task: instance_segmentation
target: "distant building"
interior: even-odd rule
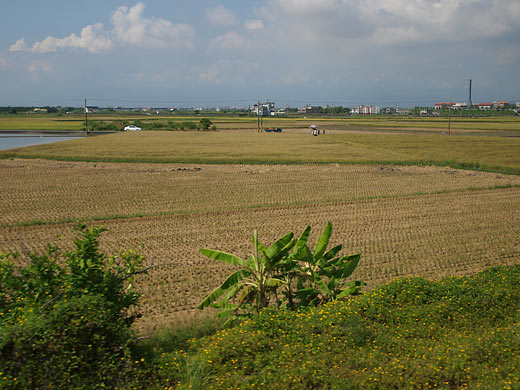
[[[273,111],[271,112],[271,116],[287,116],[287,114],[285,110],[283,109],[278,109],[280,110]]]
[[[477,108],[480,110],[489,110],[493,108],[493,103],[480,103],[475,105],[479,107]]]
[[[435,103],[434,108],[437,109],[445,109],[449,108],[454,104],[450,102],[438,102],[440,103]]]
[[[365,115],[372,114],[380,114],[381,110],[380,111],[380,107],[368,105],[361,105],[354,108],[357,112],[359,114]]]
[[[298,109],[298,113],[303,114],[307,114],[320,113],[322,108],[320,106],[316,106],[308,105]]]
[[[399,115],[408,115],[410,114],[410,110],[409,109],[405,109],[399,108],[397,109],[396,110],[396,114]]]
[[[254,104],[251,108],[251,112],[256,115],[265,116],[269,116],[273,115],[271,113],[275,111],[275,104],[276,103],[267,101],[268,102],[258,104]]]
[[[380,112],[382,113],[380,114],[389,114],[391,115],[396,114],[396,109],[393,107],[384,107],[386,108],[382,108]]]
[[[95,113],[99,112],[99,107],[97,106],[86,106],[85,111],[87,113]]]
[[[503,108],[510,104],[506,101],[494,101],[493,104],[493,108]]]
[[[455,109],[466,109],[467,107],[467,103],[465,102],[461,103],[456,103],[452,104],[452,108]]]

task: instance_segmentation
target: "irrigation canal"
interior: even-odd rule
[[[81,138],[86,136],[85,132],[65,131],[38,131],[30,130],[32,131],[16,130],[2,130],[0,133],[0,150],[5,150],[13,148],[52,143]],[[89,132],[89,136],[92,136],[104,134],[108,134],[110,132]]]

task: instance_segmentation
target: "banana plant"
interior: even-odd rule
[[[307,244],[312,227],[308,226],[297,240],[288,257],[299,264],[299,272],[296,272],[296,291],[292,291],[289,282],[285,292],[290,308],[293,304],[295,296],[299,301],[298,306],[316,305],[359,293],[364,283],[359,281],[343,282],[345,278],[349,277],[354,271],[360,260],[360,253],[343,256],[337,256],[343,245],[338,245],[328,250],[327,249],[332,233],[332,225],[329,221],[317,242],[313,253]]]
[[[258,311],[268,306],[271,300],[276,299],[276,291],[285,281],[281,278],[276,276],[279,272],[279,267],[283,259],[287,258],[289,252],[294,245],[293,232],[288,233],[266,248],[258,239],[258,231],[255,230],[252,238],[253,252],[246,260],[232,254],[216,250],[201,248],[200,253],[210,258],[240,267],[240,269],[234,272],[217,288],[212,292],[199,304],[198,308],[202,309],[209,306],[221,309],[219,316],[228,316],[239,315],[243,312]]]

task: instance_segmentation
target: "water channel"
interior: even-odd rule
[[[57,136],[36,135],[18,134],[0,134],[0,150],[4,150],[21,147],[51,143],[81,138],[83,137]]]

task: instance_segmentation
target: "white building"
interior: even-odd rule
[[[274,111],[275,113],[275,104],[276,103],[268,101],[264,103],[260,103],[260,107],[258,104],[254,104],[251,108],[251,112],[257,115],[266,116],[271,116]]]
[[[381,110],[380,111],[380,107],[376,106],[366,105],[361,105],[359,106],[354,108],[351,112],[355,110],[357,111],[357,114],[361,114],[365,115],[372,114],[380,114]]]

